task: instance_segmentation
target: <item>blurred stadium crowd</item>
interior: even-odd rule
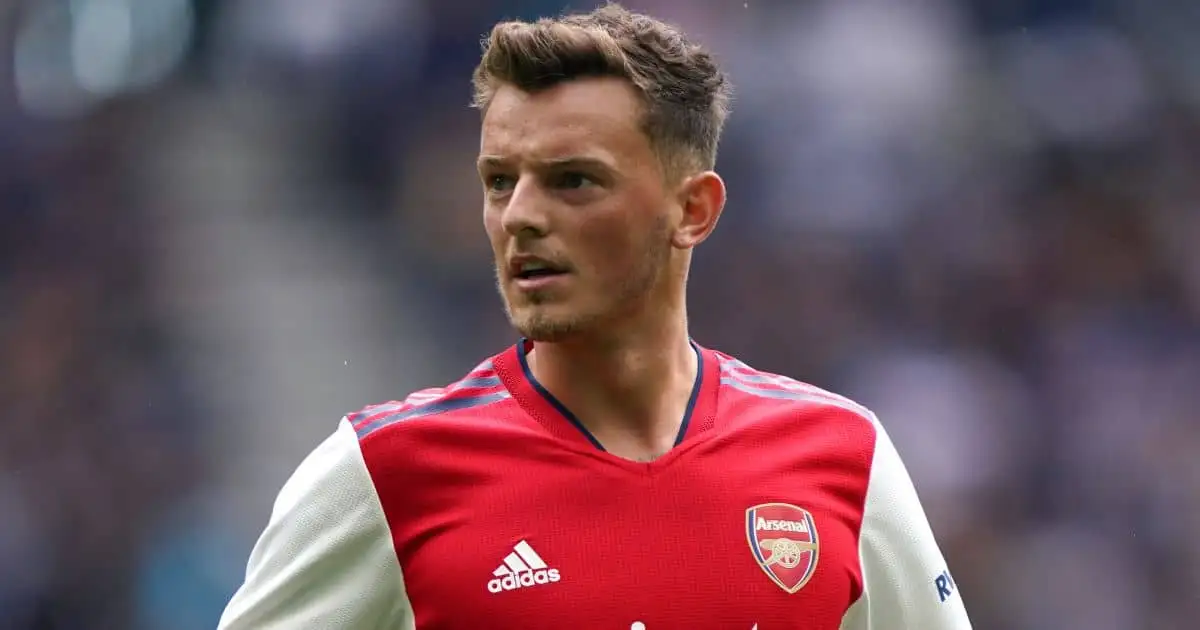
[[[478,116],[466,106],[479,37],[495,19],[560,12],[563,0],[23,0],[0,7],[0,607],[0,630],[212,629],[282,481],[345,411],[449,380],[513,340],[494,295],[473,170]],[[1200,167],[1200,5],[1186,0],[631,0],[626,4],[679,22],[721,55],[739,90],[720,165],[732,194],[720,231],[697,255],[691,310],[696,338],[753,364],[851,395],[876,409],[906,457],[978,628],[988,630],[1183,630],[1200,618]]]

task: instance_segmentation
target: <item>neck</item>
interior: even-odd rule
[[[538,381],[567,406],[606,449],[632,459],[652,458],[668,450],[675,440],[699,369],[697,356],[689,341],[685,315],[680,308],[673,316],[654,323],[642,321],[607,332],[603,338],[589,336],[562,342],[538,343],[528,354],[529,367]]]

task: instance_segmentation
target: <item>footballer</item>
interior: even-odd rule
[[[902,460],[873,412],[851,400],[786,377],[761,371],[689,337],[685,292],[692,253],[715,229],[727,198],[724,183],[713,170],[732,87],[712,56],[672,26],[611,4],[587,13],[493,26],[474,74],[474,105],[482,112],[478,173],[485,195],[482,223],[493,250],[499,293],[520,341],[477,365],[454,383],[348,414],[287,480],[220,622],[220,630],[521,629],[669,630],[969,630],[967,613]]]

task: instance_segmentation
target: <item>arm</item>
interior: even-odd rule
[[[343,419],[335,433],[328,438],[303,461],[278,494],[269,522],[250,554],[245,581],[228,604],[217,630],[279,630],[299,628],[346,629],[413,628],[413,621],[383,510],[364,462],[353,427]]]
[[[859,551],[863,577],[863,594],[845,614],[841,630],[970,630],[971,626],[962,600],[954,584],[909,475],[896,449],[878,421],[872,416],[877,436],[860,534]]]

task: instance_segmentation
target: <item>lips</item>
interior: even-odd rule
[[[510,276],[518,280],[532,280],[551,277],[564,274],[569,270],[567,266],[541,257],[521,255],[511,258],[509,263],[508,270]]]

